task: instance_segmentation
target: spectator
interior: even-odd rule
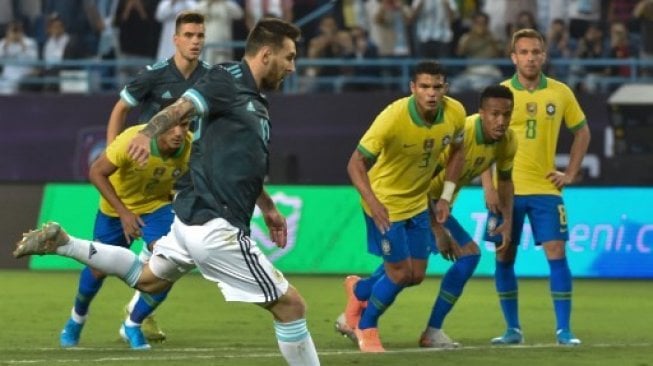
[[[479,59],[499,58],[503,55],[501,43],[489,30],[489,19],[487,14],[483,13],[478,13],[473,18],[473,22],[470,31],[464,34],[461,38],[456,51],[456,56],[467,58],[468,60]],[[481,91],[489,85],[499,82],[503,77],[499,68],[495,65],[481,64],[471,64],[459,75],[453,78],[451,85],[451,93],[457,93],[470,90]]]
[[[61,19],[66,26],[67,32],[71,38],[70,42],[76,48],[78,58],[95,57],[97,54],[100,35],[104,28],[103,20],[98,11],[96,4],[94,0],[68,0],[64,1],[56,0],[43,0],[43,13],[47,15],[56,13]]]
[[[584,36],[579,40],[575,56],[576,58],[585,60],[598,59],[606,57],[608,52],[603,31],[600,25],[593,23],[587,28]],[[605,75],[605,66],[581,66],[575,65],[572,70],[572,81],[571,86],[578,90],[593,93],[599,89],[599,81],[601,76]]]
[[[378,49],[370,39],[366,30],[359,26],[353,26],[350,30],[353,46],[353,55],[356,60],[368,60],[378,58]],[[355,67],[352,73],[354,77],[364,78],[372,80],[379,80],[381,74],[379,66],[362,66],[360,67]],[[378,82],[371,82],[363,80],[359,80],[354,83],[349,83],[345,85],[345,90],[358,91],[367,91],[379,88],[380,86]]]
[[[597,23],[601,21],[601,5],[599,0],[568,0],[567,5],[567,11],[569,18],[569,28],[570,36],[575,39],[583,38],[590,25]]]
[[[245,0],[245,20],[247,29],[251,29],[261,17],[273,17],[281,19],[288,22],[292,22],[293,18],[293,0]]]
[[[329,15],[322,18],[320,22],[320,33],[310,40],[308,51],[308,59],[325,58],[332,58],[339,59],[352,57],[354,49],[350,33],[339,28],[334,16]],[[323,66],[319,67],[311,67],[307,69],[307,77],[312,78],[319,76],[334,77],[343,74],[343,69],[338,66]],[[333,80],[329,80],[326,84],[318,84],[318,90],[323,91],[334,91],[334,87]]]
[[[616,22],[611,24],[610,31],[610,48],[608,56],[612,59],[626,59],[636,57],[637,53],[630,40],[626,25],[621,22]],[[606,71],[607,75],[625,79],[631,77],[632,71],[630,65],[619,65],[610,67]],[[618,79],[616,80],[607,80],[602,86],[602,91],[612,91],[616,85],[623,81]]]
[[[157,60],[164,60],[170,58],[175,52],[174,42],[172,42],[176,27],[175,23],[177,15],[184,10],[191,10],[197,7],[197,0],[162,0],[157,6],[155,18],[160,22],[162,26],[159,41],[158,50],[156,56]]]
[[[458,6],[455,0],[417,0],[412,3],[412,19],[415,25],[416,51],[416,55],[423,58],[449,58],[452,52],[453,29],[452,27],[453,23],[459,16]]]
[[[24,65],[23,63],[36,61],[38,58],[38,49],[35,41],[24,34],[22,23],[14,20],[7,25],[6,33],[4,38],[0,40],[0,60],[7,62],[4,66],[0,78],[0,94],[12,94],[18,92],[21,79],[34,73],[34,67],[31,65]]]
[[[546,40],[547,42],[547,55],[550,60],[554,61],[558,59],[570,59],[573,55],[574,46],[565,23],[562,19],[554,19],[549,27]],[[554,63],[549,63],[547,74],[557,79],[566,79],[568,75],[569,69],[568,65],[555,65],[555,61]]]
[[[201,0],[195,10],[205,15],[206,37],[205,39],[206,45],[204,53],[204,60],[211,65],[221,62],[233,60],[233,45],[229,43],[233,42],[232,29],[233,21],[238,20],[243,18],[243,10],[234,0]]]
[[[644,61],[653,62],[653,0],[640,0],[633,11],[633,16],[639,20],[641,41],[640,40],[639,56]],[[653,67],[649,66],[642,69],[642,76],[653,76]]]
[[[411,8],[405,4],[403,0],[368,0],[368,13],[371,14],[372,19],[370,27],[370,36],[372,40],[378,48],[380,57],[405,57],[410,56],[410,51],[407,27],[412,15]]]
[[[518,14],[523,11],[529,11],[533,14],[535,14],[537,10],[537,5],[535,0],[492,0],[492,1],[484,1],[483,12],[487,14],[490,20],[489,28],[495,37],[502,42],[507,44],[510,39],[511,31]]]
[[[56,14],[48,16],[47,31],[47,38],[43,50],[42,58],[45,62],[45,66],[42,73],[46,78],[57,77],[59,76],[59,71],[61,68],[58,64],[64,59],[64,55],[68,46],[70,38],[66,31],[65,26],[61,18]],[[52,83],[47,80],[44,86],[44,90],[51,90],[58,91],[58,83]]]

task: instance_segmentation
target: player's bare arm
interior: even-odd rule
[[[456,183],[460,177],[464,163],[464,151],[462,142],[451,145],[451,152],[445,171],[445,180],[443,194],[437,202],[435,206],[435,211],[436,221],[442,225],[448,218],[450,214],[450,206]]]
[[[574,132],[574,137],[570,153],[570,160],[565,172],[555,171],[549,173],[547,177],[558,189],[562,189],[565,186],[573,183],[576,179],[583,159],[587,151],[591,137],[589,128],[586,124]]]
[[[108,122],[107,129],[107,145],[113,141],[117,136],[124,128],[126,119],[131,107],[121,99],[115,104],[115,105],[112,111]]]
[[[274,202],[267,192],[263,189],[256,202],[257,205],[263,214],[264,220],[268,228],[270,236],[273,242],[275,242],[278,247],[283,248],[287,245],[287,224],[285,219],[278,210]]]
[[[111,163],[104,152],[99,158],[95,160],[90,169],[89,174],[89,179],[97,188],[101,194],[117,212],[120,218],[125,237],[129,243],[131,238],[136,239],[142,236],[141,227],[145,226],[142,219],[127,208],[119,197],[109,179],[110,176],[118,170],[118,167]]]
[[[500,234],[502,238],[502,242],[500,246],[495,249],[498,253],[508,248],[512,240],[511,233],[512,235],[512,224],[514,192],[514,185],[511,176],[499,174],[498,184],[497,193],[498,191],[499,209],[503,218],[503,222],[490,234],[495,235]]]
[[[347,169],[350,179],[369,208],[373,219],[377,227],[381,233],[386,233],[390,227],[390,221],[388,212],[386,208],[378,199],[372,190],[367,172],[374,162],[364,156],[360,151],[355,150],[348,163]]]
[[[499,211],[499,197],[497,191],[493,185],[492,176],[492,166],[480,174],[486,205],[486,206],[492,213],[497,214]]]
[[[165,108],[151,118],[147,124],[132,140],[128,148],[128,154],[132,159],[142,166],[146,163],[150,153],[150,139],[166,131],[172,127],[181,124],[189,117],[195,113],[195,107],[191,101],[182,97],[169,106]]]

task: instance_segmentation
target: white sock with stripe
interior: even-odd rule
[[[320,364],[315,346],[307,327],[305,319],[300,319],[288,323],[274,322],[274,326],[279,348],[283,356],[290,366],[319,366]]]
[[[56,253],[74,259],[109,275],[114,275],[120,278],[131,287],[135,286],[142,272],[143,265],[135,254],[128,249],[121,247],[80,239],[70,236],[70,240],[67,244],[57,248]]]

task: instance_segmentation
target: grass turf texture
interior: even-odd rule
[[[439,278],[429,278],[421,285],[404,291],[379,323],[381,336],[388,353],[379,355],[361,354],[352,343],[334,332],[332,323],[344,306],[343,277],[290,276],[290,280],[302,293],[308,304],[308,323],[323,365],[527,365],[653,365],[653,339],[650,335],[653,328],[653,293],[650,281],[619,281],[575,280],[572,322],[574,332],[584,343],[578,347],[571,348],[555,346],[553,313],[547,280],[531,279],[520,281],[520,313],[526,341],[524,346],[508,347],[489,346],[489,339],[503,332],[504,328],[492,279],[473,278],[445,323],[445,332],[464,346],[460,349],[439,351],[418,349],[417,340],[426,323],[440,282]],[[277,347],[269,313],[247,304],[225,303],[216,287],[194,274],[181,279],[157,313],[157,320],[169,337],[164,344],[154,344],[151,352],[131,351],[118,337],[122,309],[133,292],[118,280],[109,278],[94,302],[78,349],[62,350],[58,344],[59,333],[69,314],[77,284],[77,272],[56,272],[0,271],[1,294],[0,309],[0,365],[248,365],[284,365]]]

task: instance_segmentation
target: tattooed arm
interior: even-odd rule
[[[180,123],[196,112],[193,103],[189,100],[182,97],[172,104],[162,110],[150,119],[146,126],[133,138],[128,148],[129,157],[142,166],[146,164],[150,153],[150,142],[151,138],[155,137]]]

